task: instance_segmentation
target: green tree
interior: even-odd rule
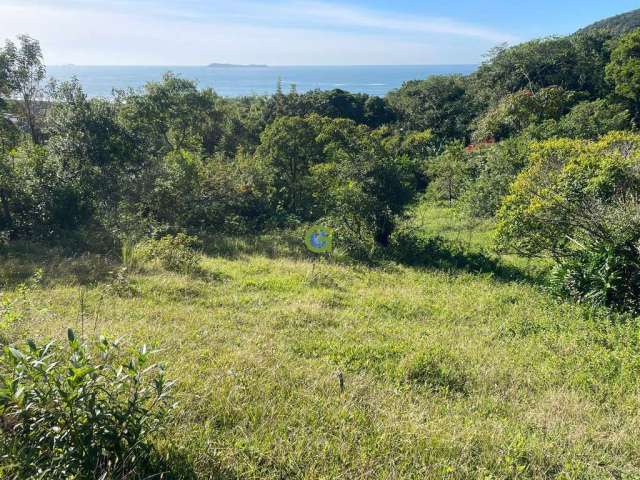
[[[261,142],[256,153],[259,162],[268,178],[270,202],[277,211],[306,218],[313,216],[313,206],[310,196],[309,168],[322,160],[322,148],[316,139],[317,135],[317,129],[321,121],[320,117],[313,116],[308,118],[294,117],[279,117],[270,125],[266,128],[261,137]]]
[[[323,121],[318,140],[324,147],[325,162],[317,165],[312,169],[316,202],[321,208],[322,214],[337,230],[343,244],[354,254],[361,256],[370,256],[378,247],[386,247],[395,228],[396,217],[413,197],[415,190],[415,180],[412,163],[406,155],[395,155],[386,148],[380,137],[365,126],[343,119]]]
[[[611,61],[606,68],[607,79],[615,86],[615,92],[628,101],[637,119],[640,114],[640,29],[637,29],[624,36],[619,42],[611,54]]]
[[[550,254],[560,266],[553,281],[558,290],[570,294],[578,299],[640,312],[640,263],[637,258],[640,251],[640,206],[637,199],[640,188],[640,138],[637,134],[614,132],[595,142],[565,139],[551,140],[533,145],[529,165],[516,179],[498,214],[497,241],[504,250],[516,252],[526,256],[542,256]]]
[[[199,91],[195,82],[181,78],[171,73],[166,73],[161,82],[151,82],[146,85],[144,93],[128,92],[118,92],[117,100],[120,110],[121,121],[130,129],[136,132],[140,142],[144,142],[146,149],[155,154],[162,156],[170,151],[184,149],[201,150],[207,141],[217,143],[221,137],[223,117],[220,107],[220,100],[211,89]]]
[[[476,100],[488,108],[495,104],[504,96],[523,90],[536,92],[543,88],[557,86],[569,91],[585,92],[591,99],[608,95],[609,88],[605,80],[605,67],[609,61],[610,50],[609,46],[610,36],[603,32],[585,32],[580,34],[566,37],[553,37],[529,41],[512,47],[500,46],[490,52],[487,59],[470,78],[470,88]]]
[[[448,140],[465,139],[468,135],[468,127],[476,112],[473,99],[468,93],[468,85],[464,77],[457,75],[448,76],[432,76],[425,80],[406,82],[400,89],[390,93],[387,100],[397,113],[399,120],[405,128],[418,131],[430,130],[442,144]]]
[[[508,194],[510,185],[526,165],[528,160],[529,142],[525,137],[514,137],[495,144],[481,146],[467,154],[471,179],[460,198],[460,202],[465,212],[474,217],[493,217],[498,210],[504,198]]]
[[[38,122],[39,111],[41,107],[41,97],[43,92],[42,83],[46,75],[41,48],[39,42],[26,35],[18,36],[19,45],[17,46],[11,41],[7,41],[4,50],[5,61],[8,66],[8,83],[10,91],[18,96],[20,100],[20,106],[26,123],[34,143],[39,144],[43,142]]]
[[[447,199],[449,206],[453,205],[454,200],[458,198],[464,189],[464,187],[468,180],[469,166],[464,150],[463,144],[459,142],[454,142],[447,145],[442,153],[436,157],[429,165],[428,170],[431,180],[429,187],[430,192],[438,199]]]
[[[574,92],[568,92],[560,87],[548,87],[535,92],[528,90],[523,90],[513,94],[508,94],[476,120],[473,138],[478,143],[489,139],[494,140],[501,140],[517,134],[528,127],[546,120],[556,120],[569,111],[579,96]]]

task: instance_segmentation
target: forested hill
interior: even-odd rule
[[[624,34],[639,27],[640,27],[640,8],[632,11],[608,18],[596,22],[578,31],[578,33],[588,32],[596,30],[604,30],[616,36]]]

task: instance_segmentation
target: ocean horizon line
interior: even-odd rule
[[[413,64],[346,64],[342,65],[338,64],[321,64],[315,65],[311,64],[301,65],[254,65],[234,64],[210,66],[209,64],[193,64],[189,65],[167,64],[83,64],[66,63],[62,64],[49,64],[45,67],[92,67],[103,68],[107,67],[138,68],[151,67],[155,68],[164,67],[191,68],[210,68],[214,69],[235,68],[245,68],[249,69],[264,68],[320,68],[324,67],[335,68],[362,67],[373,67],[377,68],[384,67],[470,67],[481,65],[477,63],[463,63]]]

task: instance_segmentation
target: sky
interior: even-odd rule
[[[388,65],[477,64],[491,47],[505,43],[513,45],[532,38],[570,33],[597,20],[640,7],[639,0],[538,0],[534,2],[513,0],[345,0],[0,0],[0,40],[27,33],[41,42],[47,64],[107,65],[203,65],[216,62],[243,64],[255,63],[274,65]]]

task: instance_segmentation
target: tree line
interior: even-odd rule
[[[7,241],[23,238],[50,241],[73,238],[79,242],[104,245],[177,231],[251,234],[275,228],[293,228],[311,222],[324,222],[334,227],[346,251],[355,257],[366,258],[392,250],[399,218],[418,197],[448,203],[470,217],[496,218],[498,247],[529,256],[552,256],[558,264],[552,279],[558,290],[578,298],[638,312],[640,221],[638,198],[640,182],[637,125],[640,115],[640,29],[619,37],[608,31],[595,30],[494,48],[472,75],[442,75],[408,82],[383,98],[339,90],[284,93],[280,87],[273,96],[226,98],[170,73],[140,90],[115,91],[112,99],[88,98],[78,81],[45,83],[46,71],[39,43],[26,35],[0,49],[0,231]]]

